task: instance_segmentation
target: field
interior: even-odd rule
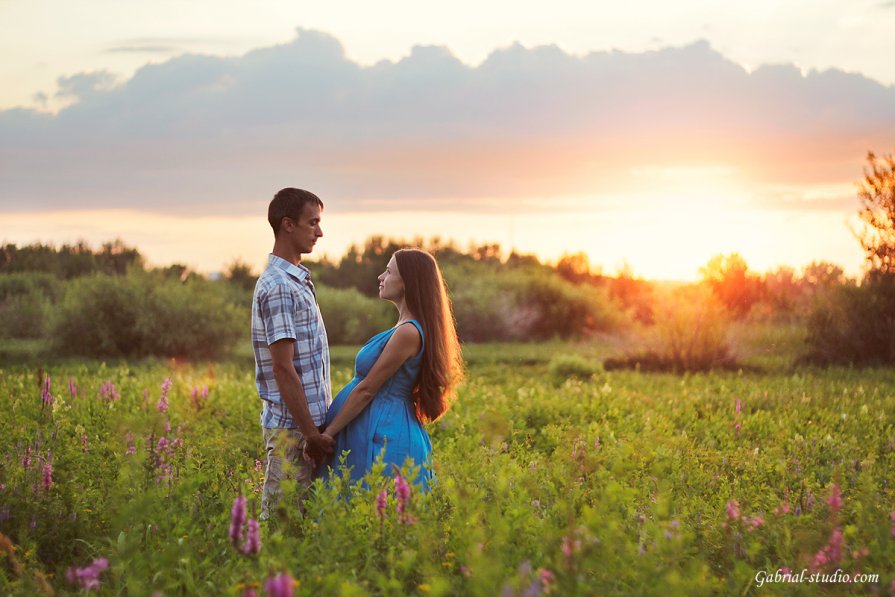
[[[85,361],[11,365],[0,370],[0,394],[6,402],[0,416],[0,520],[3,594],[75,593],[94,586],[101,594],[276,594],[290,583],[296,595],[593,595],[818,594],[889,594],[895,585],[895,375],[892,369],[792,369],[783,338],[774,350],[746,350],[762,371],[684,375],[590,371],[613,347],[606,344],[483,345],[467,347],[468,377],[451,412],[431,427],[438,483],[430,496],[413,491],[405,504],[391,484],[371,476],[369,488],[317,484],[300,514],[294,487],[286,486],[284,516],[261,526],[258,549],[230,524],[234,499],[245,494],[249,520],[257,516],[262,478],[259,409],[249,360],[186,364],[164,361],[107,364]],[[354,348],[342,346],[333,353],[336,385],[348,381]],[[786,569],[802,580],[782,581]],[[860,582],[841,582],[846,574]]]

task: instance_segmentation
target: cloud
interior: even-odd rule
[[[130,45],[128,46],[118,46],[109,48],[104,51],[104,53],[129,53],[174,54],[182,51],[182,49],[176,46],[154,45]]]
[[[611,195],[644,184],[642,168],[715,168],[761,184],[794,185],[849,181],[858,177],[866,149],[887,150],[895,133],[895,90],[859,75],[835,70],[803,73],[793,65],[765,65],[749,73],[704,43],[640,53],[602,52],[574,57],[553,46],[526,48],[518,44],[494,51],[478,68],[465,65],[443,47],[418,46],[403,60],[364,67],[348,59],[339,41],[321,32],[301,30],[293,41],[231,57],[188,54],[141,68],[131,79],[117,83],[108,72],[82,73],[59,80],[60,93],[75,102],[55,115],[21,109],[0,111],[0,211],[133,207],[170,212],[254,213],[281,186],[302,186],[314,190],[339,211],[375,209],[509,209],[538,198]]]

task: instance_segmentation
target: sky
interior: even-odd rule
[[[404,1],[316,3],[268,1],[142,0],[0,0],[0,241],[17,243],[125,240],[157,265],[181,263],[203,272],[221,271],[236,258],[261,268],[273,243],[265,207],[278,188],[296,185],[316,192],[326,203],[319,254],[337,258],[351,244],[375,234],[406,238],[438,236],[461,244],[494,242],[550,260],[581,251],[608,274],[628,265],[636,275],[660,279],[693,279],[714,254],[739,252],[756,272],[829,260],[856,276],[863,268],[855,187],[869,150],[891,154],[895,137],[894,0],[786,2],[655,1],[518,3],[457,1],[437,4]]]

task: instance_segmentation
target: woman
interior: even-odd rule
[[[392,256],[384,273],[379,276],[379,297],[396,304],[399,318],[395,326],[371,338],[361,349],[356,357],[354,377],[336,396],[327,414],[324,433],[335,439],[335,454],[325,474],[330,474],[333,466],[337,466],[343,453],[353,481],[361,480],[381,454],[389,472],[401,467],[408,457],[422,469],[417,481],[425,492],[432,481],[430,437],[422,425],[436,420],[448,409],[456,385],[462,377],[462,365],[451,307],[440,270],[434,258],[427,252],[415,249],[401,249]]]

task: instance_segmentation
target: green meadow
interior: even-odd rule
[[[247,518],[257,517],[263,476],[259,405],[248,351],[218,362],[162,360],[112,361],[61,358],[46,362],[25,359],[0,369],[0,392],[6,404],[0,413],[0,531],[3,535],[0,593],[19,595],[86,592],[75,574],[101,560],[93,588],[102,595],[263,594],[267,580],[287,573],[295,595],[544,595],[889,594],[895,573],[895,370],[882,368],[793,368],[793,348],[802,342],[797,327],[739,326],[731,333],[748,367],[738,371],[680,374],[601,370],[601,360],[619,350],[618,340],[469,345],[463,350],[469,371],[452,409],[431,427],[437,484],[428,496],[413,490],[401,513],[394,484],[374,472],[362,487],[317,482],[300,509],[297,489],[287,483],[279,516],[261,526],[258,552],[246,554],[243,536],[231,541],[231,508],[238,495],[247,497]],[[355,346],[333,350],[335,385],[349,380]],[[165,379],[170,379],[166,408],[161,403]]]

